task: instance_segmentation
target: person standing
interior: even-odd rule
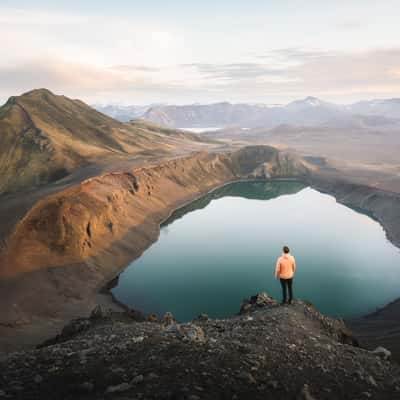
[[[283,246],[283,253],[278,259],[276,265],[275,274],[275,278],[280,280],[281,285],[282,289],[282,303],[280,304],[285,304],[287,301],[287,288],[289,292],[289,299],[288,303],[291,304],[293,297],[293,292],[292,288],[293,278],[296,268],[295,258],[290,254],[290,250],[288,246]]]

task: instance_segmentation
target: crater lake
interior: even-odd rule
[[[293,284],[295,298],[309,301],[323,313],[335,317],[349,318],[371,312],[400,296],[400,250],[388,241],[381,225],[369,216],[338,203],[334,197],[319,192],[297,181],[257,181],[235,183],[224,186],[177,210],[162,224],[159,240],[146,250],[140,258],[132,262],[120,275],[112,292],[117,300],[136,310],[162,315],[167,311],[171,311],[178,321],[189,321],[204,312],[213,318],[228,317],[238,312],[243,299],[263,291],[280,300],[281,292],[279,281],[274,278],[276,259],[280,256],[283,245],[288,245],[296,259],[297,269]]]

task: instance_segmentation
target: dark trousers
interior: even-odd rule
[[[282,289],[282,302],[286,302],[287,300],[287,287],[289,291],[289,302],[291,302],[293,298],[292,284],[293,278],[289,278],[291,279],[280,279],[280,281]]]

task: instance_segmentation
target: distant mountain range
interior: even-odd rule
[[[301,100],[294,101],[286,105],[276,106],[244,104],[234,104],[226,102],[202,105],[201,104],[185,105],[120,106],[109,106],[97,107],[98,110],[113,117],[124,121],[139,118],[166,126],[178,128],[225,127],[231,126],[251,128],[259,127],[266,128],[272,128],[283,124],[312,126],[321,124],[333,119],[345,119],[350,115],[356,115],[376,117],[383,117],[391,119],[400,119],[400,99],[392,99],[363,101],[348,105],[340,105],[326,102],[314,97],[308,97]]]
[[[382,116],[390,118],[400,119],[400,98],[392,98],[394,99],[389,99],[366,101],[362,101],[351,105],[346,107],[345,108],[349,111],[356,114],[368,115],[375,116]]]
[[[308,125],[282,124],[273,127],[253,128],[229,127],[203,133],[202,137],[217,140],[225,140],[246,143],[265,143],[276,146],[284,146],[311,155],[321,155],[338,160],[351,160],[355,162],[376,164],[381,163],[398,165],[400,150],[400,119],[389,118],[382,116],[353,114],[347,113],[337,115],[319,124]]]
[[[127,122],[133,119],[141,118],[153,105],[143,106],[137,106],[133,105],[129,106],[117,105],[100,105],[96,104],[92,106],[98,111],[122,122]]]
[[[148,154],[157,155],[175,154],[199,149],[205,141],[226,140],[263,143],[289,146],[311,154],[322,154],[333,157],[372,161],[380,160],[397,162],[400,149],[400,99],[366,101],[344,106],[325,102],[313,97],[309,97],[281,106],[221,103],[206,105],[167,106],[163,105],[123,107],[113,106],[103,108],[101,113],[81,101],[56,95],[45,89],[38,89],[10,98],[0,110],[0,192],[13,191],[57,180],[84,166],[91,165],[105,165],[113,159],[123,160],[132,155]],[[224,129],[200,136],[186,131],[176,130],[176,126],[187,128],[194,127],[223,127]],[[122,119],[134,119],[129,122],[122,122],[104,114],[104,111]]]

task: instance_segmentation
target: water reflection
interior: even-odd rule
[[[241,182],[221,188],[175,212],[162,227],[159,241],[152,246],[123,272],[113,292],[119,301],[139,310],[161,314],[171,310],[180,321],[190,320],[203,311],[213,317],[223,317],[235,314],[239,309],[242,299],[260,291],[265,291],[276,297],[280,296],[280,285],[273,277],[275,262],[283,244],[289,244],[297,260],[298,268],[294,284],[295,296],[312,302],[323,312],[331,316],[349,317],[367,313],[400,296],[400,251],[387,241],[383,229],[376,221],[336,202],[334,198],[307,187],[297,182]]]

